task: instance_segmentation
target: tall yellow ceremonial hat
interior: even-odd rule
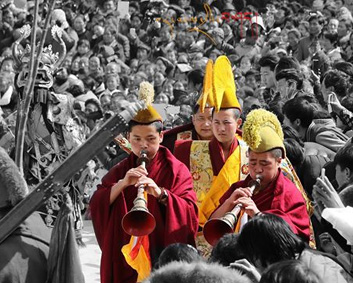
[[[246,120],[243,126],[243,139],[248,145],[251,150],[255,152],[260,153],[266,152],[273,149],[278,148],[282,150],[282,158],[285,158],[286,154],[285,149],[283,142],[284,137],[281,125],[276,115],[266,110],[262,109],[257,109],[252,111],[246,116]]]
[[[152,104],[154,97],[154,89],[152,85],[148,82],[141,82],[139,88],[139,99],[145,101],[147,106],[146,109],[139,110],[135,116],[132,120],[133,121],[143,124],[149,124],[156,121],[163,121],[162,117],[160,115],[156,109],[152,106]]]
[[[213,92],[214,98],[213,98],[215,110],[218,111],[221,109],[230,108],[237,108],[241,111],[241,107],[237,98],[236,93],[236,87],[233,73],[230,61],[225,55],[222,55],[217,58],[213,67]]]
[[[203,89],[200,97],[197,103],[200,107],[200,112],[203,113],[205,108],[214,106],[214,102],[213,83],[213,60],[209,59],[206,65],[205,73],[204,78],[203,85]]]

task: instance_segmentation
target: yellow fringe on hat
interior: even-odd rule
[[[152,85],[148,82],[144,82],[146,81],[140,83],[139,90],[139,98],[140,100],[144,100],[146,104],[146,108],[142,110],[138,111],[138,112],[132,120],[138,122],[138,123],[147,124],[151,123],[155,121],[163,121],[162,117],[160,115],[156,109],[152,106],[152,103],[154,99],[154,89]]]
[[[214,106],[213,82],[213,60],[209,59],[206,66],[205,70],[205,74],[203,84],[203,88],[202,93],[199,99],[198,103],[200,107],[200,113],[204,113],[204,108]]]
[[[213,81],[214,105],[217,112],[222,108],[236,108],[241,109],[240,105],[236,96],[236,87],[233,73],[230,60],[224,55],[218,57],[214,65],[213,72]]]
[[[246,120],[243,126],[243,139],[248,145],[252,149],[257,149],[262,141],[261,134],[261,130],[266,127],[272,128],[279,138],[282,143],[279,147],[283,147],[283,141],[284,137],[281,125],[277,117],[272,113],[266,110],[262,109],[257,109],[252,111],[247,115]],[[270,138],[272,137],[267,137]]]
[[[152,103],[154,100],[154,89],[153,85],[148,82],[144,81],[140,83],[139,88],[139,93],[138,97],[140,100],[144,100],[147,106],[152,104]]]

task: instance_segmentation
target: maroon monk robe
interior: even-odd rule
[[[169,150],[161,146],[155,157],[146,168],[150,177],[158,186],[166,188],[169,193],[167,205],[160,204],[154,196],[148,194],[148,209],[155,218],[156,222],[156,228],[149,236],[151,261],[153,266],[162,250],[171,243],[186,243],[195,246],[195,238],[198,226],[198,215],[196,201],[196,195],[192,188],[192,178],[187,168],[171,154]],[[133,206],[133,201],[137,195],[137,189],[134,185],[126,188],[110,206],[110,189],[118,180],[123,179],[129,169],[137,167],[137,157],[131,153],[130,156],[112,168],[104,177],[91,199],[90,206],[95,233],[102,252],[101,265],[101,283],[122,283],[137,282],[137,273],[126,262],[120,248],[129,242],[130,236],[123,231],[121,221],[123,217]]]
[[[262,212],[274,214],[284,219],[290,226],[295,234],[299,236],[308,243],[310,232],[309,227],[310,223],[305,201],[300,192],[292,182],[287,178],[283,174],[279,169],[278,177],[268,185],[265,189],[260,191],[252,197],[258,209]],[[233,184],[223,196],[220,200],[220,206],[227,200],[235,189],[243,187],[248,187],[251,179],[249,174],[246,179]]]
[[[218,142],[216,138],[212,138],[212,139],[209,143],[209,149],[211,162],[214,176],[217,176],[225,163],[225,159],[223,155],[223,150],[221,146],[220,142]],[[175,142],[174,155],[190,169],[190,152],[191,148],[192,140],[178,140]],[[238,140],[235,138],[230,147],[229,155],[231,155],[238,146]]]

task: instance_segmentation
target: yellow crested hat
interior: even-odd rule
[[[237,108],[241,111],[241,107],[238,101],[236,94],[236,87],[233,73],[230,61],[225,55],[222,55],[217,58],[213,67],[213,84],[214,104],[216,111],[218,111],[223,108]]]
[[[281,125],[277,117],[272,113],[266,110],[262,109],[257,109],[252,111],[246,116],[246,120],[243,126],[243,139],[248,145],[251,150],[258,153],[262,153],[279,147],[282,151],[282,158],[285,158],[286,154],[285,149],[283,142],[284,137]]]
[[[213,107],[214,105],[213,83],[213,60],[209,59],[206,65],[205,74],[203,84],[203,89],[200,97],[197,103],[200,107],[200,112],[203,113],[205,108],[208,107]]]
[[[147,106],[146,109],[139,110],[135,116],[132,120],[139,123],[144,124],[149,124],[156,121],[163,121],[162,117],[160,115],[156,109],[151,105],[153,101],[154,97],[154,89],[152,85],[148,82],[141,82],[139,88],[139,99],[141,100],[145,100]]]

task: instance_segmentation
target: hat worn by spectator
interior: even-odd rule
[[[228,2],[222,7],[222,12],[230,12],[236,10],[235,6],[232,4]]]
[[[248,145],[251,151],[258,153],[262,153],[278,148],[282,150],[282,158],[285,158],[286,154],[285,149],[283,142],[284,137],[281,125],[276,115],[266,110],[262,109],[257,109],[251,111],[247,116],[246,120],[243,127],[243,139]]]
[[[145,100],[147,106],[146,109],[139,110],[135,116],[132,120],[133,121],[143,124],[149,124],[153,122],[158,121],[162,122],[163,120],[159,113],[157,111],[152,105],[152,104],[154,97],[154,90],[153,86],[149,83],[144,81],[140,83],[139,92],[139,99],[141,100]]]
[[[156,58],[156,62],[157,60],[161,60],[165,66],[167,70],[167,71],[173,68],[173,63],[171,61],[164,57],[160,56]]]
[[[280,55],[281,54],[285,56],[287,55],[287,51],[283,48],[278,48],[276,52],[277,55]]]
[[[213,35],[219,36],[223,41],[224,37],[224,33],[223,29],[219,28],[214,28],[211,32],[212,36]]]
[[[256,24],[261,27],[265,30],[266,30],[266,28],[262,17],[260,16],[254,16],[251,18],[251,22],[252,26],[254,24]]]

